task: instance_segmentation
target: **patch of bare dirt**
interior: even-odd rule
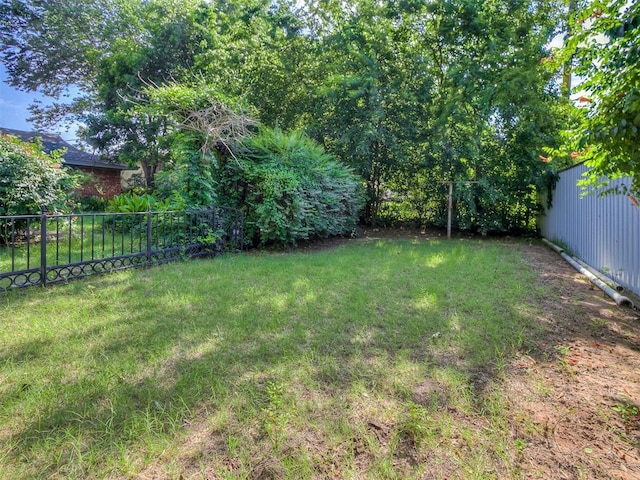
[[[528,354],[514,361],[505,383],[512,410],[518,413],[512,424],[513,436],[525,442],[522,461],[523,474],[526,478],[583,479],[611,478],[628,480],[640,478],[640,381],[640,319],[635,312],[619,307],[554,252],[542,245],[517,246],[552,294],[538,299],[541,315],[536,319],[544,326],[544,332]]]

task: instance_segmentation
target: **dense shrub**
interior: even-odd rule
[[[52,212],[64,212],[70,204],[72,190],[78,185],[78,177],[61,167],[63,151],[59,150],[48,154],[44,153],[41,144],[24,142],[14,136],[4,134],[0,136],[0,215],[13,215],[40,214],[43,207]]]
[[[287,245],[303,239],[348,234],[355,228],[358,212],[362,204],[360,179],[346,167],[335,160],[319,145],[301,132],[284,133],[278,129],[262,128],[258,134],[246,140],[241,146],[236,148],[235,159],[222,163],[220,174],[219,197],[245,212],[245,227],[249,243],[264,245],[268,244]]]
[[[245,232],[250,244],[292,244],[301,239],[349,233],[355,226],[360,203],[359,178],[325,152],[320,146],[300,132],[286,134],[279,130],[263,128],[256,133],[252,111],[205,83],[197,82],[191,85],[174,83],[159,88],[153,87],[146,90],[152,102],[143,108],[146,115],[166,115],[172,125],[172,167],[156,175],[154,194],[161,198],[178,191],[190,208],[208,208],[213,202],[241,209],[245,212]]]

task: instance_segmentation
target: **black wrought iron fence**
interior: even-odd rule
[[[0,291],[35,285],[44,285],[100,273],[163,263],[187,257],[212,256],[224,251],[243,249],[243,216],[241,211],[229,208],[213,208],[199,211],[138,212],[134,213],[103,213],[50,215],[44,212],[40,215],[0,216]]]

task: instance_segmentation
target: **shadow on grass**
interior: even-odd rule
[[[248,417],[247,429],[273,402],[270,384],[306,388],[339,399],[347,398],[354,386],[399,401],[428,402],[421,394],[420,384],[431,372],[452,370],[460,378],[468,396],[480,398],[499,370],[501,361],[528,340],[532,326],[520,309],[532,276],[518,262],[517,256],[488,243],[458,241],[445,244],[401,241],[381,241],[374,244],[345,246],[335,251],[284,255],[276,254],[183,263],[146,271],[128,272],[40,291],[18,292],[7,295],[0,307],[28,320],[32,335],[20,334],[0,351],[0,366],[5,385],[0,390],[3,447],[0,463],[10,464],[16,477],[61,475],[80,477],[125,471],[156,456],[200,413],[225,409],[232,403],[237,423]],[[49,317],[50,328],[38,327],[38,316],[28,316],[30,310]],[[400,382],[409,366],[418,372]],[[454,390],[443,396],[453,402]]]

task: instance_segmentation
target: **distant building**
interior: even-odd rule
[[[122,192],[122,180],[124,171],[131,169],[121,164],[108,162],[101,160],[94,155],[83,151],[69,144],[58,135],[38,132],[30,132],[0,127],[0,132],[6,134],[15,136],[26,142],[33,141],[36,136],[40,138],[45,152],[49,153],[54,150],[63,148],[67,150],[63,157],[63,166],[76,169],[91,174],[92,179],[81,186],[78,190],[79,196],[95,196],[109,199]]]

